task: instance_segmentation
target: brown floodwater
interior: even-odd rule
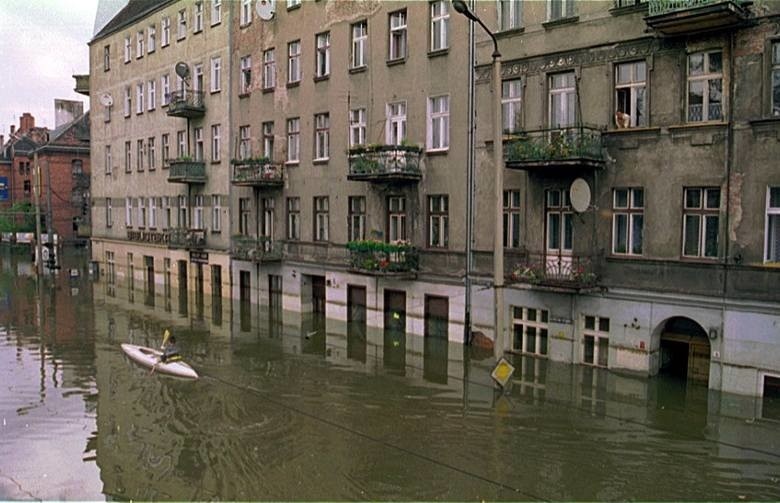
[[[536,500],[780,500],[780,427],[775,404],[708,391],[704,386],[663,377],[649,379],[518,356],[510,357],[517,369],[507,393],[497,392],[491,382],[492,356],[474,349],[391,331],[366,329],[361,313],[349,324],[312,316],[157,289],[152,295],[141,285],[111,285],[90,280],[84,253],[68,255],[58,277],[36,282],[27,254],[0,250],[0,500]],[[157,346],[166,327],[175,333],[184,356],[201,375],[199,381],[183,381],[151,373],[126,359],[119,346],[123,342]]]

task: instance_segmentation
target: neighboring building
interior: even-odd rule
[[[724,391],[751,395],[776,394],[780,380],[780,267],[780,172],[777,167],[780,44],[774,20],[780,8],[775,2],[742,2],[733,0],[578,2],[565,0],[548,2],[501,1],[497,5],[512,16],[497,15],[495,2],[478,3],[480,17],[505,23],[499,36],[502,64],[506,169],[504,190],[510,207],[519,214],[517,227],[524,256],[506,266],[515,281],[505,294],[512,336],[505,349],[551,359],[653,375],[664,370],[674,371]],[[477,102],[482,110],[490,100],[490,66],[480,67]],[[569,190],[576,178],[583,178],[593,195],[583,212],[573,209],[586,190]],[[489,116],[479,114],[478,147],[490,139]],[[488,62],[492,46],[480,33],[479,62]],[[477,242],[484,242],[492,227],[479,227]],[[478,155],[489,163],[490,147]]]

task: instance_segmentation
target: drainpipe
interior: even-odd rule
[[[471,341],[472,325],[472,282],[471,273],[473,266],[473,240],[475,179],[474,175],[475,163],[475,88],[474,80],[475,50],[475,36],[473,23],[468,23],[468,59],[469,69],[468,92],[468,117],[467,178],[466,223],[466,244],[465,285],[464,330],[464,345],[470,345]],[[473,12],[475,6],[475,0],[470,0],[470,8]]]

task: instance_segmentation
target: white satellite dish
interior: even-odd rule
[[[579,213],[585,212],[590,207],[591,199],[591,191],[587,182],[582,178],[577,178],[572,183],[570,187],[570,196],[571,204],[574,210]]]
[[[275,8],[276,0],[257,0],[256,5],[256,11],[260,19],[267,21],[273,19],[275,12]]]
[[[113,99],[110,93],[105,92],[107,93],[102,93],[99,98],[100,103],[105,107],[109,107],[113,105]]]

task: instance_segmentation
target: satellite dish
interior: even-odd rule
[[[102,93],[99,98],[100,103],[105,107],[109,107],[113,105],[113,99],[110,93],[105,92],[107,93]]]
[[[190,74],[190,70],[189,65],[183,62],[178,62],[175,66],[175,72],[181,79],[186,80]]]
[[[570,187],[570,196],[571,204],[574,210],[579,213],[585,212],[589,208],[591,200],[591,191],[587,182],[581,178],[577,178],[572,183]]]
[[[273,19],[275,12],[275,8],[276,0],[257,0],[256,5],[256,11],[260,19],[267,21]]]

